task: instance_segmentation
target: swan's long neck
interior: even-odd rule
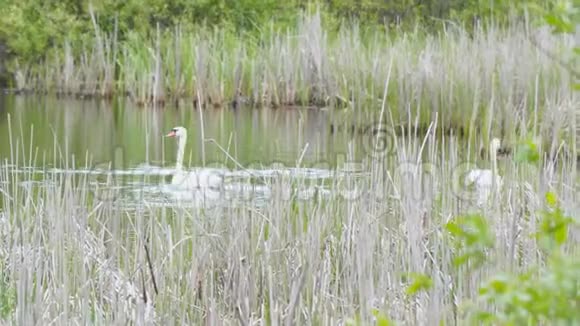
[[[179,136],[177,154],[176,169],[178,170],[182,170],[183,159],[186,141],[186,136],[184,135],[180,137]]]
[[[490,156],[492,163],[492,170],[494,174],[497,174],[497,167],[496,154],[496,150],[494,146],[491,150]]]
[[[498,176],[497,159],[497,150],[496,146],[492,146],[491,153],[490,153],[492,164],[492,173],[493,177],[492,178],[492,182],[494,189],[497,189],[498,185],[496,181]]]

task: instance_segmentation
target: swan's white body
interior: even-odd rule
[[[187,130],[183,127],[175,127],[165,136],[177,138],[178,142],[177,157],[175,169],[175,173],[172,178],[171,184],[176,187],[188,189],[199,188],[215,188],[216,191],[223,183],[223,171],[216,169],[200,169],[192,171],[183,171],[183,159],[187,135]]]
[[[501,144],[500,139],[494,138],[490,145],[490,156],[492,165],[492,169],[475,169],[470,171],[465,178],[465,184],[469,186],[474,185],[477,193],[477,204],[480,206],[487,204],[494,190],[500,193],[503,182],[502,177],[498,175],[497,166],[497,153]]]

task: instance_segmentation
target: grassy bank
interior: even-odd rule
[[[377,106],[392,61],[391,104],[429,106],[434,112],[445,106],[455,113],[461,108],[490,105],[489,99],[520,105],[522,101],[532,102],[535,98],[542,102],[569,91],[569,75],[563,66],[545,53],[564,59],[574,41],[569,37],[552,35],[546,30],[520,25],[505,29],[482,29],[469,33],[463,29],[450,27],[439,35],[427,35],[418,29],[416,33],[385,33],[378,30],[363,30],[349,24],[336,33],[323,29],[319,13],[301,18],[294,29],[286,30],[269,30],[266,26],[260,38],[236,35],[225,29],[183,31],[179,29],[160,31],[150,39],[132,33],[123,41],[117,41],[116,33],[106,34],[99,29],[96,19],[93,38],[85,40],[82,47],[77,44],[65,44],[62,51],[52,53],[45,62],[16,67],[16,89],[84,96],[109,96],[127,94],[139,103],[172,101],[176,99],[197,100],[204,104],[223,105],[234,102],[247,102],[265,105],[307,105],[350,104],[356,106]]]
[[[182,206],[160,208],[138,199],[130,209],[103,196],[107,184],[94,185],[90,176],[50,172],[33,175],[25,166],[67,165],[72,169],[86,165],[85,159],[72,160],[64,148],[56,147],[61,163],[42,162],[43,155],[19,141],[17,131],[10,140],[13,154],[0,167],[0,249],[0,319],[7,323],[162,324],[267,324],[335,325],[358,319],[361,325],[370,325],[376,309],[399,324],[466,324],[470,318],[485,317],[476,310],[487,311],[502,323],[535,320],[555,322],[558,318],[578,321],[576,308],[562,303],[577,300],[578,230],[564,226],[562,216],[578,216],[577,169],[573,160],[560,161],[557,166],[542,160],[539,166],[510,159],[498,163],[505,181],[501,196],[483,211],[474,210],[470,191],[456,185],[471,154],[454,138],[442,141],[433,134],[425,138],[396,138],[394,155],[365,159],[356,175],[337,168],[327,189],[333,195],[303,199],[286,195],[290,189],[314,184],[282,177],[265,182],[273,194],[262,207],[248,203],[235,207],[186,208]],[[536,233],[549,237],[555,235],[563,245],[558,251],[569,259],[554,264]],[[512,281],[505,273],[529,273],[526,279]],[[479,211],[487,223],[480,224],[468,216]],[[543,200],[549,192],[549,203],[556,200],[560,213]],[[526,305],[530,295],[538,307]],[[563,307],[557,311],[541,309],[556,306]]]
[[[572,89],[573,78],[569,70],[558,60],[567,61],[573,45],[572,35],[552,35],[547,28],[536,28],[522,24],[500,29],[477,29],[471,33],[459,27],[450,27],[437,35],[427,34],[418,29],[414,32],[382,32],[377,29],[362,29],[355,25],[345,25],[338,33],[324,29],[319,13],[301,17],[295,28],[284,31],[264,28],[261,38],[233,34],[225,29],[198,29],[187,32],[179,29],[159,31],[151,38],[144,38],[137,34],[131,34],[122,42],[117,40],[116,35],[102,32],[95,18],[95,35],[79,50],[78,44],[65,44],[63,50],[51,53],[45,62],[16,67],[16,89],[82,97],[98,97],[129,96],[133,101],[145,105],[177,105],[181,103],[220,106],[246,104],[257,106],[309,105],[353,108],[357,112],[374,112],[380,105],[385,80],[390,79],[387,101],[393,120],[403,122],[408,118],[409,112],[417,113],[426,124],[437,115],[442,124],[467,130],[473,121],[481,121],[480,127],[492,124],[496,131],[503,134],[514,129],[524,134],[530,125],[521,124],[532,116],[552,124],[557,112],[571,113],[570,108],[577,104]]]

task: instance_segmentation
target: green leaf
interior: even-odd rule
[[[428,276],[424,274],[415,273],[411,273],[410,277],[412,280],[412,282],[407,289],[406,292],[409,295],[414,295],[418,292],[423,290],[427,290],[431,288],[433,283],[432,279]]]
[[[546,201],[550,207],[555,207],[557,203],[557,199],[556,195],[552,192],[547,192],[545,196]]]
[[[544,20],[550,25],[555,28],[562,28],[560,27],[564,24],[560,17],[559,17],[554,14],[547,14],[544,16]]]
[[[540,155],[538,150],[536,144],[531,141],[528,141],[524,144],[519,146],[518,150],[517,150],[515,158],[516,162],[520,163],[524,162],[525,163],[536,163],[540,160]]]
[[[373,309],[371,312],[376,319],[376,326],[390,326],[392,325],[392,321],[383,313],[381,312],[377,309]]]
[[[467,263],[467,262],[471,256],[468,254],[462,254],[464,255],[459,255],[454,258],[453,260],[453,264],[455,267],[459,267]]]
[[[472,262],[472,267],[476,267],[485,262],[486,258],[486,250],[494,245],[494,238],[493,234],[490,230],[487,220],[480,214],[471,215],[456,217],[454,221],[448,222],[445,227],[453,238],[455,247],[457,253],[453,260],[454,266],[460,266],[469,262]]]
[[[564,244],[565,243],[567,239],[568,231],[567,225],[563,225],[563,226],[557,228],[554,233],[554,238],[557,244],[560,245]]]
[[[495,293],[505,293],[508,287],[507,282],[507,280],[499,278],[497,278],[493,280],[489,284]]]
[[[463,231],[459,226],[458,224],[452,221],[449,221],[445,226],[446,230],[451,234],[455,236],[458,236],[463,233]]]
[[[496,320],[496,317],[491,313],[483,311],[479,312],[477,312],[474,317],[475,319],[476,320],[485,324],[491,323],[491,322]]]
[[[558,205],[557,197],[553,192],[548,192],[545,196],[549,209],[542,212],[542,218],[540,222],[538,231],[535,235],[537,239],[539,239],[544,247],[548,249],[553,249],[554,245],[559,246],[563,245],[567,241],[568,229],[570,224],[574,223],[574,219],[568,216],[566,216]]]

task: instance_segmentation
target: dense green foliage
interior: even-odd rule
[[[242,32],[257,32],[267,30],[266,23],[273,22],[280,27],[288,27],[296,18],[299,11],[321,6],[325,17],[325,23],[335,27],[343,20],[354,18],[365,22],[366,26],[387,26],[395,24],[412,27],[419,23],[424,26],[440,25],[441,20],[453,20],[471,25],[475,22],[492,18],[496,23],[515,17],[523,17],[530,2],[538,7],[548,7],[552,1],[542,0],[530,1],[484,1],[480,0],[458,1],[426,1],[418,0],[392,1],[369,0],[363,1],[341,0],[316,1],[294,0],[287,1],[265,0],[211,0],[197,1],[175,0],[166,1],[158,0],[129,1],[109,0],[92,2],[85,0],[48,1],[32,0],[0,0],[0,43],[7,46],[9,56],[23,62],[35,62],[44,57],[50,48],[63,46],[68,39],[74,48],[79,48],[88,37],[94,35],[94,28],[90,13],[94,12],[100,29],[106,32],[118,31],[118,38],[122,41],[131,33],[146,35],[154,33],[157,27],[171,29],[178,25],[186,30],[202,26],[217,26]]]
[[[473,316],[479,322],[490,323],[494,325],[535,325],[548,322],[557,325],[570,325],[580,323],[580,311],[577,306],[580,301],[580,293],[578,289],[580,278],[577,272],[580,267],[579,256],[566,251],[565,247],[570,229],[579,225],[577,220],[564,214],[554,193],[547,192],[546,197],[546,207],[539,228],[535,236],[543,251],[545,266],[529,266],[518,273],[503,273],[494,276],[479,288],[479,301],[477,307],[473,309]],[[487,220],[481,216],[466,216],[458,219],[447,224],[447,229],[453,238],[464,240],[455,250],[462,253],[455,258],[461,266],[471,260],[478,264],[494,258],[487,255],[493,246],[493,238]],[[487,306],[495,306],[495,309],[481,309]]]

